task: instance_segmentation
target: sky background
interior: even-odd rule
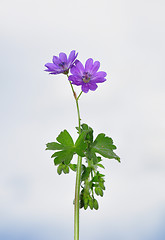
[[[100,205],[99,211],[80,211],[80,240],[101,240],[165,240],[165,146],[165,76],[164,72],[165,52],[165,2],[161,0],[104,0],[100,1],[94,0],[47,1],[39,0],[1,0],[0,17],[0,67],[0,113],[1,150],[0,185],[0,239],[5,240],[73,240],[73,205],[75,178],[75,173],[58,176],[49,151],[45,151],[45,144],[54,140],[62,130],[67,129],[75,140],[76,136],[77,117],[75,104],[70,87],[64,75],[54,76],[44,72],[44,64],[51,61],[53,56],[63,52],[69,54],[72,49],[79,52],[78,58],[84,63],[90,57],[101,62],[101,70],[107,71],[107,80],[104,84],[100,84],[97,90],[81,96],[80,105],[82,122],[86,123],[94,129],[94,136],[102,132],[113,138],[117,149],[116,153],[121,157],[121,164],[114,160],[104,159],[105,170],[101,171],[105,174],[106,191],[103,198],[98,198]],[[81,91],[77,86],[76,91]]]

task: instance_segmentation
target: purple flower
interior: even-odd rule
[[[83,65],[80,61],[77,61],[73,67],[72,66],[71,71],[72,75],[69,76],[69,80],[70,80],[72,84],[77,85],[81,85],[81,87],[82,91],[86,93],[90,90],[94,91],[98,87],[96,83],[101,83],[107,80],[105,79],[106,75],[106,72],[100,71],[98,73],[98,70],[100,66],[100,62],[98,61],[93,62],[93,60],[94,59],[90,58],[86,61],[85,65],[85,69]]]
[[[59,55],[59,57],[55,56],[53,56],[53,63],[49,63],[45,64],[45,68],[46,67],[48,68],[44,71],[50,72],[50,74],[58,74],[62,73],[64,74],[68,74],[69,70],[73,65],[75,62],[76,56],[77,58],[78,52],[77,55],[74,49],[69,55],[68,59],[66,54],[61,52]]]

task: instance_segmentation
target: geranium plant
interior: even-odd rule
[[[75,128],[78,132],[78,139],[74,142],[70,134],[66,129],[61,132],[56,139],[56,142],[51,142],[46,144],[46,150],[50,150],[54,151],[51,157],[54,159],[54,163],[57,168],[57,172],[60,176],[63,173],[68,174],[70,170],[76,172],[75,196],[74,201],[74,240],[79,240],[79,214],[80,208],[95,210],[99,208],[98,200],[95,198],[99,196],[103,197],[105,186],[104,176],[100,171],[100,169],[104,169],[102,158],[114,159],[120,162],[120,158],[116,155],[114,151],[116,147],[113,143],[112,138],[108,137],[104,133],[100,133],[95,139],[93,135],[93,129],[85,123],[81,123],[79,104],[79,100],[82,94],[90,91],[96,91],[98,83],[102,83],[106,81],[106,72],[102,71],[98,71],[100,67],[100,61],[93,61],[92,57],[86,61],[85,66],[77,59],[77,53],[73,50],[68,56],[64,53],[60,53],[58,57],[54,55],[52,63],[45,64],[46,70],[44,70],[52,74],[62,74],[66,75],[68,83],[70,84],[73,95],[76,102],[76,105],[78,117],[78,127]],[[76,94],[73,85],[82,86],[79,95]],[[72,162],[73,157],[76,153],[77,157],[77,165]]]

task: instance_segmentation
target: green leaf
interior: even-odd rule
[[[93,161],[94,164],[97,164],[97,157],[95,153],[92,149],[92,148],[89,147],[87,150],[86,155],[87,158]]]
[[[60,175],[61,175],[63,168],[62,164],[61,166],[60,164],[57,169],[57,173]]]
[[[81,132],[81,133],[76,141],[75,146],[75,151],[79,156],[83,157],[85,156],[85,152],[87,147],[87,143],[85,141],[86,136],[88,132],[89,131],[85,131]]]
[[[97,200],[95,199],[93,199],[93,206],[95,210],[98,210],[99,206]]]
[[[66,150],[60,151],[54,153],[52,156],[53,157],[55,157],[54,161],[55,165],[57,165],[64,161],[65,164],[68,165],[72,159],[73,158],[74,150],[69,150],[70,149]]]
[[[95,193],[98,195],[102,196],[103,198],[103,191],[100,187],[96,187],[95,189]]]
[[[92,178],[92,182],[98,182],[99,181],[99,177],[97,175]]]
[[[97,157],[98,162],[101,162],[102,161],[101,157]]]
[[[104,182],[99,182],[99,186],[104,190],[105,190]]]
[[[88,205],[89,199],[88,201],[88,197],[85,197],[84,200],[84,205]]]
[[[91,171],[91,168],[90,167],[86,167],[82,174],[81,179],[81,181],[83,181],[89,178],[89,175]]]
[[[93,184],[93,187],[98,187],[99,185],[100,184],[97,183]]]
[[[76,171],[77,169],[77,164],[70,164],[69,167],[70,167],[72,171]]]
[[[98,164],[96,165],[100,167],[104,169],[106,168],[101,164]]]
[[[89,200],[88,204],[91,210],[93,209],[93,200],[90,196],[89,199]]]
[[[62,148],[61,144],[60,144],[56,142],[50,142],[52,143],[47,143],[46,146],[47,146],[46,150],[61,150]]]
[[[98,175],[100,179],[101,176],[101,178],[105,176],[104,174],[99,173],[99,171],[97,171],[97,175]]]
[[[86,124],[82,124],[81,127],[82,127],[82,131],[88,131],[86,138],[86,142],[87,141],[90,143],[94,142],[93,141],[93,129]]]
[[[106,135],[102,133],[100,134],[99,134],[93,143],[91,147],[91,152],[94,153],[98,153],[104,157],[107,158],[111,159],[113,158],[119,161],[120,163],[120,158],[112,151],[117,148],[113,144],[113,140],[111,138],[104,136]]]
[[[82,198],[83,204],[82,204],[85,210],[88,208],[89,196],[85,194],[83,194]]]
[[[69,172],[69,167],[66,165],[64,165],[63,170],[64,174],[68,174]]]
[[[51,157],[55,158],[54,161],[55,165],[57,165],[63,162],[67,165],[69,164],[73,157],[75,147],[74,144],[72,137],[70,135],[67,130],[63,130],[56,139],[59,142],[52,142],[47,144],[46,146],[47,146],[46,150],[61,150],[54,153]]]
[[[84,202],[84,209],[86,210],[88,208],[88,204],[85,204]]]
[[[88,130],[89,128],[90,127],[86,124],[82,124],[81,126],[83,132],[83,130]]]
[[[98,186],[97,188],[96,186],[95,191],[96,195],[100,195],[99,190]]]
[[[103,196],[103,191],[100,187],[99,189],[99,194],[102,198]]]
[[[74,143],[72,138],[68,132],[69,131],[66,130],[62,131],[56,139],[56,140],[64,146],[66,147],[67,146],[74,146]]]

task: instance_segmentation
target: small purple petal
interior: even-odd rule
[[[68,60],[68,64],[72,63],[75,59],[77,57],[78,53],[76,54],[75,55],[75,50],[72,50],[70,54],[69,55]]]
[[[68,80],[73,82],[76,81],[77,77],[74,75],[70,75],[68,78]]]
[[[56,71],[52,71],[48,74],[54,74],[54,75],[58,74],[63,73],[63,70],[60,70]]]
[[[79,61],[77,58],[74,63],[76,66]]]
[[[76,66],[75,66],[81,75],[82,77],[85,70],[83,65],[79,60],[76,64]]]
[[[73,66],[70,71],[72,71],[70,72],[74,75],[78,75],[76,74],[80,75],[80,73],[79,69],[75,66]]]
[[[52,71],[50,70],[54,70],[58,68],[52,63],[48,63],[44,65],[46,66],[45,67],[49,68],[48,69],[48,70]]]
[[[91,72],[91,70],[93,66],[93,60],[94,59],[90,58],[86,61],[85,66],[85,72]]]
[[[83,83],[81,88],[84,93],[87,93],[89,90],[89,84],[87,83]]]
[[[91,70],[92,74],[95,74],[98,70],[100,66],[100,62],[99,61],[95,61]]]
[[[103,71],[100,71],[96,73],[95,72],[94,76],[99,77],[103,77],[103,78],[107,76],[107,73]]]
[[[106,81],[106,79],[104,78],[97,78],[95,79],[93,80],[92,78],[91,81],[93,83],[101,83]]]
[[[96,83],[89,82],[88,85],[89,83],[89,89],[93,91],[95,91],[96,90],[98,86],[97,87]]]
[[[72,82],[72,84],[77,85],[82,85],[83,82],[80,76],[72,75],[70,75],[68,79],[70,79],[68,80]]]
[[[106,72],[101,71],[96,73],[91,77],[91,81],[97,83],[106,81],[107,80],[103,77],[106,77],[107,73],[106,75]]]
[[[58,67],[61,62],[60,59],[56,56],[53,56],[53,63],[57,65]]]
[[[68,60],[68,62],[72,62],[73,58],[74,60],[75,54],[75,50],[72,50],[69,55]]]
[[[64,53],[60,53],[59,56],[59,60],[60,58],[61,62],[67,63],[67,55]]]

